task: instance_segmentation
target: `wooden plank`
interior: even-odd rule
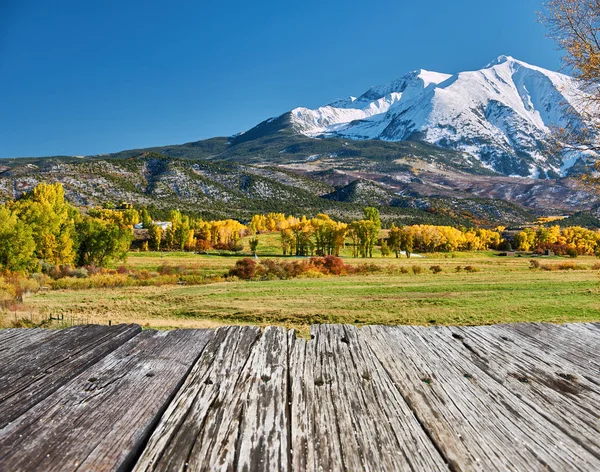
[[[497,325],[494,327],[501,335],[516,342],[524,342],[534,346],[545,352],[568,362],[577,367],[590,382],[600,386],[600,357],[589,354],[600,351],[597,336],[581,334],[574,335],[572,330],[565,329],[558,325],[539,323],[520,323],[516,324]]]
[[[584,336],[588,343],[595,349],[600,348],[600,328],[597,328],[594,324],[590,323],[570,323],[568,324],[559,325],[558,328],[562,331],[568,331],[572,333],[576,336]]]
[[[342,325],[321,325],[311,327],[311,340],[291,339],[290,371],[291,383],[291,432],[294,470],[449,470],[445,462],[368,346],[358,336],[356,328]]]
[[[111,327],[94,325],[83,325],[64,330],[43,340],[33,348],[27,346],[14,353],[11,362],[0,363],[0,429],[9,423],[54,392],[60,387],[134,336],[141,332],[141,327],[134,325],[120,325]]]
[[[145,331],[127,342],[82,373],[0,431],[0,469],[14,471],[53,471],[84,470],[105,471],[130,468],[161,415],[213,334],[213,330],[180,330],[168,332]]]
[[[287,376],[287,333],[281,328],[267,328],[263,335],[257,327],[228,327],[219,329],[196,364],[182,388],[163,416],[134,470],[288,470],[288,429],[286,412]]]
[[[594,455],[600,459],[600,395],[594,384],[590,382],[568,363],[524,342],[509,341],[493,326],[480,327],[450,328],[431,328],[442,342],[454,342],[456,348],[464,357],[472,362],[534,410]]]
[[[0,330],[0,359],[8,359],[16,352],[23,348],[30,346],[34,347],[43,340],[55,334],[58,331],[38,328],[10,328],[8,329]]]
[[[365,327],[360,330],[360,337],[366,340],[388,372],[420,421],[426,429],[454,470],[600,470],[600,459],[592,454],[491,377],[475,363],[463,355],[454,342],[436,335],[434,331],[418,327]],[[495,352],[489,352],[487,357],[495,356]]]

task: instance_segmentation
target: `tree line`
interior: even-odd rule
[[[569,255],[573,257],[579,255],[600,255],[600,231],[596,231],[577,226],[561,227],[559,225],[548,227],[526,228],[515,235],[514,242],[516,249],[524,251],[532,251],[541,252],[550,250],[559,255]]]
[[[368,206],[364,211],[364,218],[347,223],[336,221],[325,214],[320,214],[313,218],[286,216],[280,213],[272,213],[265,215],[255,215],[249,225],[249,229],[254,232],[270,232],[279,231],[282,251],[283,255],[295,255],[300,256],[317,255],[321,256],[338,255],[348,240],[354,257],[372,257],[374,248],[379,245],[382,255],[386,256],[393,253],[398,257],[404,252],[409,258],[412,251],[427,252],[447,252],[461,250],[481,250],[499,247],[503,241],[501,234],[504,228],[500,227],[495,230],[479,228],[456,228],[448,226],[414,225],[398,227],[392,224],[386,237],[382,237],[382,226],[378,209]]]
[[[62,184],[41,183],[18,199],[0,205],[0,269],[16,272],[30,273],[58,266],[83,266],[106,267],[118,261],[124,260],[134,241],[134,224],[143,223],[142,244],[137,246],[143,250],[184,250],[202,252],[211,249],[238,251],[243,250],[242,238],[264,232],[279,232],[282,255],[311,256],[337,256],[348,243],[354,257],[371,257],[377,245],[383,256],[404,254],[408,257],[414,252],[446,252],[468,250],[502,249],[508,243],[502,239],[503,226],[493,229],[423,225],[391,226],[387,232],[383,232],[378,209],[371,207],[365,208],[363,218],[346,223],[332,219],[329,215],[319,214],[313,218],[288,216],[282,213],[256,214],[247,225],[233,219],[209,221],[194,218],[175,210],[170,211],[167,222],[155,222],[146,208],[136,209],[124,204],[119,209],[111,208],[78,209],[66,201]],[[600,232],[578,227],[553,227],[526,228],[514,236],[514,248],[525,251],[550,249],[559,254],[597,254],[600,246]],[[260,240],[256,237],[249,239],[250,249],[255,253]]]
[[[133,226],[137,218],[137,212],[133,210],[116,211],[100,209],[83,213],[66,201],[62,184],[41,183],[16,201],[10,201],[0,206],[0,268],[15,272],[35,272],[49,265],[85,265],[104,266],[115,260],[124,259],[133,239]]]

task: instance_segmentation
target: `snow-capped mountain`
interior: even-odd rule
[[[336,101],[316,109],[296,108],[279,117],[269,119],[246,133],[250,136],[286,130],[312,137],[341,137],[358,140],[383,140],[387,141],[418,140],[465,152],[479,159],[486,166],[504,174],[546,178],[563,175],[576,160],[573,155],[559,155],[554,151],[552,127],[563,127],[571,120],[581,120],[578,111],[581,94],[574,79],[566,75],[534,66],[507,56],[501,56],[481,70],[464,72],[452,75],[422,70],[415,71],[389,84],[371,88],[357,98],[353,97]]]

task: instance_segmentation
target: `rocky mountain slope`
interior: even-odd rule
[[[237,218],[243,221],[249,220],[252,214],[272,211],[311,216],[324,212],[343,220],[361,217],[364,206],[373,205],[380,207],[383,219],[400,223],[473,224],[495,225],[500,223],[519,224],[534,219],[533,213],[520,206],[497,200],[474,198],[465,198],[450,202],[434,197],[415,198],[398,196],[389,188],[371,181],[357,178],[347,187],[355,189],[349,193],[328,183],[326,178],[319,178],[297,170],[271,166],[230,163],[213,163],[197,160],[166,157],[156,153],[145,153],[131,158],[99,158],[87,160],[72,160],[60,158],[50,158],[27,162],[11,161],[0,167],[0,201],[16,198],[42,181],[61,182],[65,188],[67,198],[77,206],[88,207],[109,203],[118,204],[124,201],[152,208],[155,215],[164,215],[171,209],[175,208],[208,218]]]

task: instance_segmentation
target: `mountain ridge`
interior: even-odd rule
[[[504,175],[538,178],[555,178],[566,175],[579,156],[557,153],[552,128],[584,123],[583,112],[580,108],[582,93],[576,81],[569,76],[532,65],[509,56],[500,56],[480,70],[446,74],[419,69],[387,84],[372,87],[356,98],[339,99],[316,109],[297,107],[279,116],[270,118],[231,140],[236,143],[285,132],[323,139],[334,137],[356,140],[379,140],[393,142],[415,140],[466,153],[478,159],[480,164]]]

